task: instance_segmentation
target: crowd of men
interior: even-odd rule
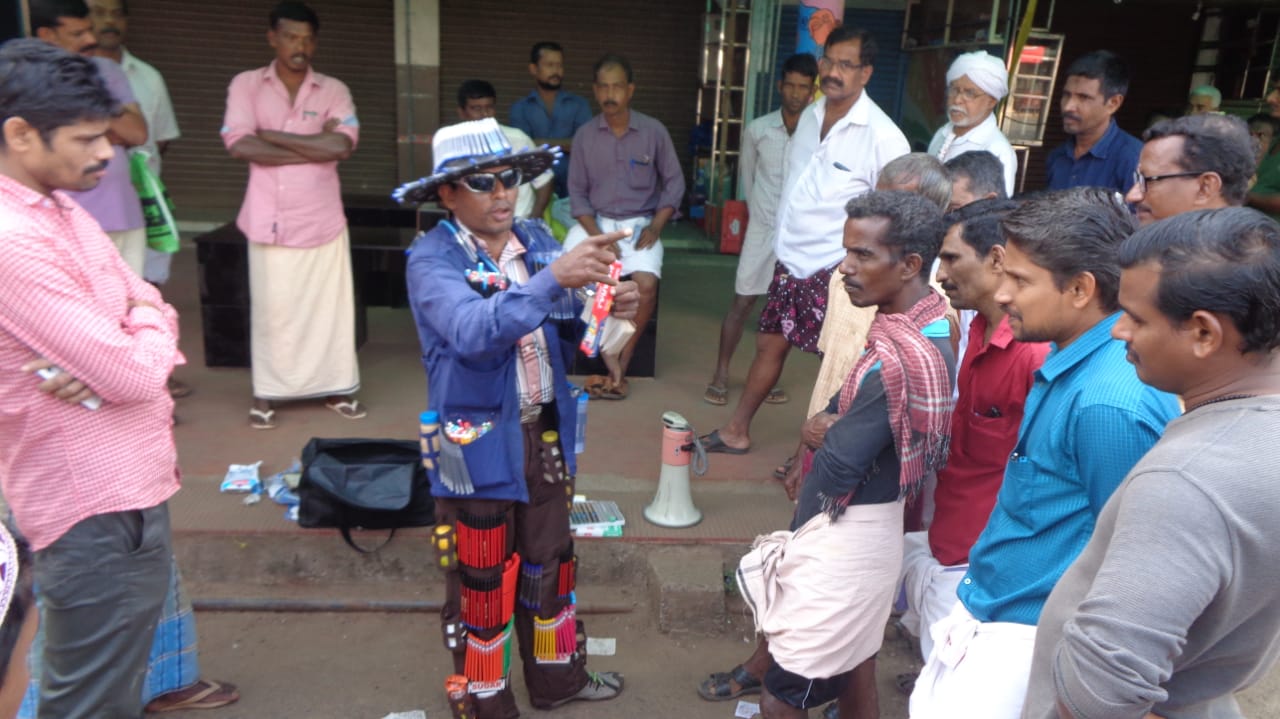
[[[1274,568],[1280,492],[1268,478],[1265,444],[1280,421],[1275,351],[1280,345],[1280,225],[1263,213],[1280,211],[1280,83],[1268,95],[1271,113],[1243,121],[1216,111],[1221,96],[1198,87],[1188,116],[1157,121],[1137,139],[1115,124],[1130,82],[1125,61],[1107,50],[1087,53],[1067,67],[1060,101],[1068,142],[1048,155],[1048,191],[1014,198],[1018,160],[992,115],[1009,86],[1003,61],[982,51],[959,55],[946,74],[947,121],[919,153],[865,90],[876,65],[875,38],[845,25],[827,35],[820,58],[789,57],[777,85],[783,106],[746,127],[740,172],[752,216],[705,401],[728,405],[730,362],[756,298],[765,297],[746,385],[729,421],[700,440],[708,452],[749,453],[751,421],[764,403],[788,401],[777,383],[791,347],[822,356],[796,450],[775,472],[796,507],[790,527],[757,540],[736,574],[761,636],[750,658],[697,686],[711,702],[760,692],[762,717],[877,717],[876,660],[888,623],[919,640],[923,671],[894,678],[915,717],[1239,717],[1232,693],[1260,679],[1280,655],[1280,571]],[[224,706],[239,698],[234,685],[200,678],[193,617],[173,555],[167,505],[180,483],[172,431],[177,350],[177,312],[162,299],[167,257],[147,256],[140,206],[121,158],[138,151],[158,174],[160,154],[179,135],[162,77],[126,49],[128,8],[123,0],[31,0],[32,38],[0,46],[0,202],[8,250],[0,274],[0,433],[0,481],[32,562],[0,532],[5,623],[0,632],[0,716],[93,717]],[[424,458],[449,552],[441,629],[456,672],[446,680],[456,717],[516,718],[508,658],[516,642],[530,701],[538,709],[618,697],[623,676],[588,670],[567,501],[573,497],[578,414],[566,375],[582,334],[583,289],[612,286],[611,322],[644,326],[654,312],[663,259],[662,233],[681,205],[685,186],[668,131],[632,106],[636,74],[627,58],[607,53],[592,68],[598,114],[563,88],[563,48],[540,41],[529,54],[535,87],[499,125],[493,85],[470,79],[457,90],[458,122],[433,136],[434,173],[396,190],[403,203],[437,202],[450,216],[411,247],[406,277],[436,420]],[[312,69],[321,20],[306,4],[282,1],[267,16],[272,63],[231,80],[221,133],[228,154],[249,164],[249,182],[237,224],[248,240],[252,312],[252,428],[274,429],[277,403],[316,398],[345,418],[361,419],[350,258],[336,165],[356,150],[360,125],[346,84]],[[638,332],[604,354],[610,373],[587,382],[591,397],[623,400]],[[561,244],[544,221],[564,195],[571,226]],[[40,625],[14,577],[28,563]]]

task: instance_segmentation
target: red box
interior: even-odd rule
[[[740,254],[749,219],[747,204],[743,201],[734,200],[725,201],[724,208],[720,214],[719,233],[719,251],[724,254]]]

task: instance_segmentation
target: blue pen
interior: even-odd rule
[[[835,169],[840,170],[846,172],[852,172],[848,167],[839,162],[834,162],[833,165]]]

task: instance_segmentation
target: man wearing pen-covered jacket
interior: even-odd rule
[[[439,416],[438,451],[428,464],[438,519],[456,538],[457,562],[448,566],[442,624],[446,647],[454,653],[455,670],[466,677],[476,718],[509,719],[519,715],[502,661],[513,635],[517,636],[531,704],[548,710],[574,700],[610,700],[623,689],[620,674],[587,672],[583,630],[575,615],[575,559],[568,520],[576,463],[562,439],[575,437],[576,414],[565,373],[581,326],[576,319],[552,320],[552,309],[571,290],[604,281],[615,258],[608,248],[625,233],[594,236],[564,254],[541,222],[513,219],[517,186],[547,170],[554,158],[546,148],[513,152],[500,128],[492,118],[445,127],[432,138],[436,173],[401,189],[398,198],[411,203],[438,199],[451,217],[417,239],[409,253],[406,279],[428,379],[428,407]],[[614,317],[629,318],[639,299],[634,282],[617,283]],[[518,598],[513,612],[501,597],[514,593]]]

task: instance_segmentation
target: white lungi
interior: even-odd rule
[[[809,679],[828,678],[851,670],[880,650],[901,564],[903,507],[902,502],[849,506],[834,524],[825,513],[816,516],[795,532],[778,532],[757,538],[754,548],[741,559],[737,576],[740,590],[754,613],[756,627],[769,641],[770,655],[783,669]]]
[[[1036,626],[1004,622],[978,622],[958,600],[952,612],[931,627],[934,648],[918,678],[910,698],[909,715],[911,719],[1019,719],[1027,690],[1035,639]]]
[[[334,241],[316,247],[292,248],[249,242],[249,258],[253,395],[258,398],[288,400],[355,393],[360,385],[355,343],[354,294],[348,233],[345,227]]]
[[[136,229],[111,232],[107,233],[117,248],[125,262],[139,277],[143,276],[145,261],[145,254],[147,238],[145,227]]]
[[[619,219],[608,218],[597,215],[596,222],[603,234],[624,229],[632,229],[632,234],[628,237],[618,241],[622,264],[622,274],[627,275],[637,272],[648,272],[660,278],[664,252],[662,243],[660,239],[647,249],[637,251],[635,244],[644,228],[648,227],[651,221],[651,216],[641,216]],[[586,231],[579,223],[569,230],[564,243],[564,248],[567,252],[587,237]]]
[[[901,581],[907,602],[907,610],[899,620],[920,642],[922,659],[927,660],[933,648],[933,640],[929,629],[935,623],[946,618],[957,604],[957,590],[968,568],[968,563],[952,566],[943,566],[933,557],[928,541],[928,531],[909,532],[904,535],[904,555]]]
[[[773,241],[774,227],[761,222],[748,222],[737,265],[735,281],[735,294],[743,296],[756,296],[766,294],[773,277],[776,260],[773,250]]]
[[[164,285],[170,277],[172,259],[174,253],[160,252],[147,247],[145,251],[145,257],[143,278],[148,282],[158,285]]]

